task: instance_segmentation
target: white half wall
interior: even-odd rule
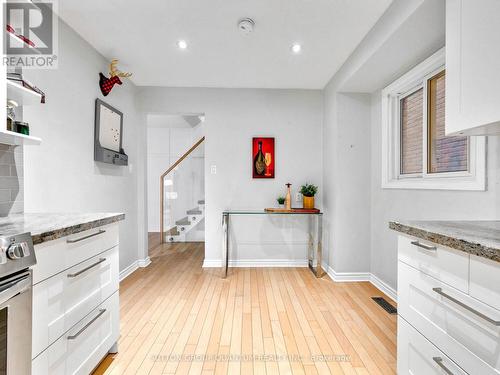
[[[138,140],[146,119],[136,110],[134,94],[136,89],[130,81],[124,80],[123,85],[115,87],[108,97],[103,97],[98,86],[98,72],[107,72],[109,62],[63,22],[59,22],[59,57],[58,68],[53,70],[27,70],[25,76],[44,91],[47,99],[45,104],[24,107],[24,119],[29,122],[32,134],[43,139],[40,146],[28,146],[24,148],[25,190],[25,212],[125,212],[126,218],[120,225],[120,271],[147,256],[145,230],[138,203],[138,149]],[[94,146],[94,107],[96,98],[100,98],[124,113],[123,146],[129,157],[129,166],[123,167],[100,163],[93,160]]]
[[[205,113],[205,191],[206,211],[205,228],[206,238],[205,257],[207,261],[220,264],[222,239],[221,220],[222,211],[226,209],[248,209],[261,210],[266,207],[276,206],[276,196],[285,194],[285,183],[290,182],[295,192],[302,183],[309,182],[318,185],[317,207],[321,207],[322,177],[321,129],[322,125],[322,92],[318,90],[214,89],[180,88],[148,88],[138,88],[138,102],[142,111],[149,114],[160,114]],[[294,259],[299,256],[295,251],[299,243],[303,245],[304,237],[299,226],[296,231],[297,236],[291,236],[287,225],[273,222],[264,217],[260,219],[237,217],[233,235],[245,242],[236,248],[234,255],[247,261],[264,257],[275,259]],[[276,179],[252,179],[251,139],[255,136],[272,136],[276,138]],[[210,174],[211,166],[216,166],[217,174]],[[300,256],[305,260],[305,246]],[[301,201],[293,204],[301,206]]]

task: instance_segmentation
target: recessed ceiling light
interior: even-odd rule
[[[179,40],[178,42],[177,40],[177,45],[179,49],[185,50],[187,47],[187,42],[184,40]]]
[[[294,43],[291,47],[292,52],[295,54],[296,54],[300,53],[302,48],[300,44],[296,43]]]

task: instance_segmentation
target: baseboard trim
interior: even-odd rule
[[[373,274],[371,274],[370,278],[370,282],[377,288],[380,290],[395,302],[397,302],[397,291],[395,290],[386,283],[379,278]]]
[[[308,260],[300,260],[278,259],[253,259],[251,260],[229,260],[229,267],[294,267],[308,267]],[[221,260],[217,259],[205,259],[203,263],[203,268],[217,268],[221,267]]]
[[[149,256],[143,259],[139,259],[137,262],[139,267],[143,268],[149,266],[151,263],[150,257]]]
[[[323,268],[333,281],[338,282],[353,282],[370,281],[370,272],[337,272],[331,267],[323,263]]]
[[[121,282],[139,268],[147,267],[151,262],[151,261],[149,257],[146,258],[137,260],[132,263],[119,273],[119,281]]]
[[[331,279],[336,282],[369,282],[386,295],[395,302],[397,302],[397,292],[391,287],[389,285],[373,274],[369,272],[336,272],[333,268],[323,263],[323,268]]]
[[[124,270],[120,271],[119,275],[119,279],[120,283],[122,281],[131,274],[138,269],[138,263],[139,262],[135,261],[134,262],[125,268]]]

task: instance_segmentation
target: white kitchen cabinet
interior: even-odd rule
[[[50,374],[89,374],[116,343],[119,335],[119,249],[118,224],[114,223],[73,234],[54,240],[35,245],[35,251],[38,263],[33,267],[34,284],[33,289],[33,300],[32,373],[37,375]]]
[[[115,247],[96,256],[78,264],[33,286],[33,324],[32,359],[72,327],[93,309],[118,290],[119,277],[118,262],[118,247]]]
[[[500,373],[500,327],[488,320],[500,321],[500,312],[460,291],[453,288],[414,268],[400,262],[398,268],[398,311],[401,317],[405,320],[430,341],[451,358],[467,372],[471,374],[496,375]]]
[[[85,317],[48,348],[33,360],[32,365],[32,374],[41,375],[64,375],[68,374],[81,375],[87,375],[91,373],[108,351],[113,344],[117,341],[119,334],[119,312],[118,303],[119,301],[118,292],[115,293]]]
[[[113,224],[104,226],[77,233],[51,241],[44,242],[40,244],[35,245],[35,251],[37,259],[37,263],[33,270],[33,283],[36,284],[58,273],[68,269],[73,266],[117,245],[119,241],[119,229],[118,224]]]
[[[456,375],[467,375],[462,369],[409,324],[399,316],[398,321],[398,350],[397,373],[400,375],[442,375],[448,373]]]
[[[446,134],[483,135],[500,134],[500,71],[499,67],[500,55],[500,34],[499,30],[500,10],[500,0],[446,0]]]
[[[492,260],[473,255],[471,255],[470,272],[470,295],[473,297],[482,301],[500,311],[500,263]]]
[[[469,254],[461,251],[437,245],[425,240],[411,238],[404,236],[399,236],[398,241],[398,259],[403,262],[419,270],[464,292],[468,292],[469,264]]]

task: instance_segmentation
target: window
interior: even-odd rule
[[[485,190],[485,137],[446,136],[445,131],[445,84],[446,72],[444,64],[444,49],[439,51],[382,91],[382,146],[383,150],[382,187],[389,188],[439,189],[462,190]]]

